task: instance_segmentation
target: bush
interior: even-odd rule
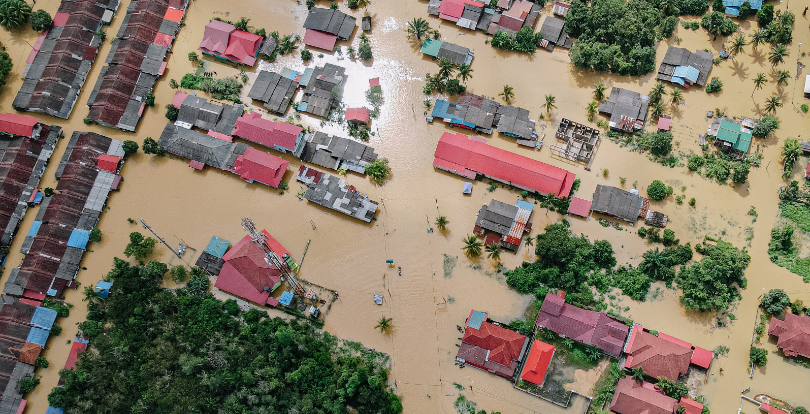
[[[749,1],[744,1],[740,7],[739,8],[739,12],[738,17],[741,21],[746,19],[751,15],[752,11],[751,5]]]
[[[0,26],[2,26],[8,30],[14,30],[20,28],[28,19],[31,13],[31,7],[25,2],[21,0],[4,0],[0,2]]]
[[[695,198],[691,198],[688,203],[690,206],[694,207],[696,204],[696,200]]]
[[[808,414],[808,410],[804,407],[801,406],[797,407],[796,408],[793,412],[793,414]]]
[[[790,299],[785,291],[781,289],[771,289],[762,299],[760,305],[768,314],[775,315],[781,314],[785,308],[791,305]]]
[[[366,167],[366,174],[370,176],[377,184],[381,184],[385,182],[391,172],[388,160],[385,158],[379,158]]]
[[[768,115],[758,120],[755,126],[752,130],[752,135],[755,137],[765,137],[770,134],[774,130],[779,129],[779,123],[778,119],[772,116]]]
[[[152,92],[148,92],[145,96],[144,99],[145,97],[144,103],[145,101],[146,106],[153,107],[154,107],[155,101],[155,96]]]
[[[42,357],[37,357],[34,364],[36,367],[43,368],[47,368],[49,367],[49,363],[46,358]]]
[[[148,154],[152,154],[156,155],[161,156],[165,155],[165,150],[156,143],[151,137],[147,137],[144,141],[142,147],[144,153]]]
[[[808,112],[810,109],[807,104],[802,104],[800,108],[802,112]]]
[[[89,233],[89,239],[87,239],[91,242],[100,242],[102,234],[99,228],[94,226]]]
[[[167,104],[166,107],[167,110],[165,115],[167,119],[174,123],[177,119],[179,114],[179,108],[176,107],[172,104]]]
[[[706,89],[705,89],[707,93],[713,93],[718,92],[722,90],[723,83],[722,82],[719,78],[715,77],[714,76],[708,84],[707,83]]]
[[[188,53],[188,60],[191,62],[195,62],[199,61],[199,55],[195,52],[193,51]]]
[[[233,299],[227,299],[223,304],[223,308],[226,312],[232,316],[236,316],[240,313],[240,309],[237,302]]]
[[[767,362],[767,355],[768,353],[766,349],[751,346],[749,353],[749,360],[756,366],[766,366]]]
[[[736,162],[733,164],[733,168],[732,181],[735,183],[741,184],[746,182],[750,169],[749,165],[745,162]]]
[[[41,32],[51,27],[52,23],[52,18],[50,14],[46,11],[41,9],[34,12],[30,14],[30,20],[31,28],[35,31]]]
[[[40,382],[40,378],[29,377],[28,378],[24,378],[19,381],[20,393],[23,395],[27,394],[37,387]]]
[[[638,269],[631,267],[620,266],[618,269],[614,278],[618,282],[617,287],[621,290],[623,294],[628,296],[635,301],[643,301],[648,293],[652,282],[652,279]]]
[[[645,238],[647,233],[646,228],[642,227],[638,229],[637,233],[641,238]]]
[[[311,51],[305,48],[301,52],[301,57],[302,61],[307,62],[311,60],[313,56],[312,55]]]
[[[184,265],[179,265],[171,268],[169,273],[172,280],[176,283],[180,283],[185,282],[188,276],[188,273]]]
[[[681,15],[692,15],[696,16],[703,15],[708,9],[709,5],[706,0],[674,0],[672,5],[676,7],[679,11]]]
[[[452,96],[458,95],[463,93],[466,91],[466,87],[463,85],[461,85],[458,79],[451,79],[447,81],[445,89],[448,94]]]
[[[676,27],[678,23],[678,17],[674,16],[669,16],[662,21],[659,27],[659,32],[662,38],[668,38],[672,36]]]
[[[358,55],[362,60],[367,61],[372,60],[373,56],[371,47],[368,41],[361,41],[361,42],[358,48]]]
[[[677,244],[679,240],[676,240],[674,231],[670,229],[665,229],[663,232],[663,236],[662,241],[665,246],[669,246]]]
[[[359,6],[358,5],[358,0],[348,0],[347,7],[352,10],[357,10]]]
[[[647,189],[647,193],[652,199],[656,201],[660,201],[664,199],[668,194],[667,187],[664,183],[659,180],[654,180]]]
[[[649,138],[650,146],[650,150],[653,155],[661,157],[668,155],[671,151],[672,147],[672,141],[673,137],[671,133],[667,132],[659,132],[652,134]]]
[[[135,141],[127,140],[122,143],[122,148],[126,157],[136,154],[139,148],[139,146]]]
[[[515,46],[515,41],[510,35],[505,32],[501,31],[497,31],[493,36],[491,42],[490,42],[493,47],[505,50],[514,50]]]

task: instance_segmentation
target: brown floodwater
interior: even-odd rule
[[[143,218],[173,246],[182,239],[192,247],[183,259],[192,264],[213,234],[235,243],[244,235],[239,218],[249,217],[276,237],[298,259],[311,239],[300,277],[341,292],[326,319],[325,330],[392,355],[392,379],[408,413],[455,412],[456,382],[466,387],[463,393],[482,409],[511,413],[558,413],[564,410],[513,389],[511,383],[482,371],[453,365],[460,326],[472,308],[488,312],[492,319],[506,322],[521,317],[531,298],[510,290],[491,259],[467,259],[461,253],[461,238],[472,231],[476,210],[493,198],[513,204],[518,194],[500,188],[489,194],[486,182],[475,182],[472,196],[461,196],[462,178],[432,169],[432,155],[440,135],[448,129],[441,122],[425,123],[422,90],[425,73],[436,73],[437,65],[419,54],[419,45],[406,39],[404,28],[413,17],[427,18],[426,2],[375,1],[366,11],[375,18],[370,40],[376,59],[368,63],[315,53],[314,63],[337,62],[349,68],[345,101],[349,106],[362,105],[369,78],[380,76],[385,101],[369,144],[392,164],[393,176],[384,186],[376,186],[365,177],[350,172],[346,180],[381,203],[377,221],[368,225],[297,199],[300,187],[292,177],[300,162],[283,154],[292,164],[285,178],[291,187],[284,195],[263,185],[246,184],[236,176],[214,170],[194,171],[181,160],[137,154],[125,162],[121,191],[112,195],[99,224],[104,241],[91,245],[77,280],[92,285],[106,273],[113,257],[122,253],[130,231],[144,231],[126,220]],[[770,263],[767,253],[768,233],[777,219],[777,187],[781,185],[779,149],[785,137],[800,137],[810,124],[798,108],[804,102],[801,79],[777,90],[773,82],[751,95],[756,73],[771,73],[764,45],[714,67],[711,74],[724,80],[723,92],[709,95],[697,88],[684,91],[685,105],[666,111],[674,116],[673,129],[677,150],[699,152],[698,135],[707,128],[706,111],[719,108],[731,116],[755,116],[769,95],[780,92],[787,100],[777,114],[782,126],[772,139],[757,140],[763,151],[762,167],[750,171],[749,183],[740,186],[718,185],[680,167],[669,169],[607,141],[600,143],[591,172],[551,155],[548,148],[561,117],[585,123],[587,103],[592,100],[592,86],[598,82],[646,93],[655,85],[652,75],[639,78],[579,71],[571,67],[566,50],[540,51],[531,56],[496,50],[485,44],[487,36],[430,18],[445,40],[476,50],[473,78],[466,83],[472,93],[495,97],[505,83],[515,87],[515,105],[529,109],[533,118],[545,114],[548,138],[543,150],[529,150],[498,134],[486,138],[489,144],[574,171],[583,182],[577,194],[588,199],[598,183],[620,186],[620,176],[643,191],[653,179],[662,179],[688,198],[696,197],[698,206],[677,205],[672,199],[651,206],[667,214],[680,242],[698,243],[706,234],[748,247],[746,227],[753,231],[747,289],[732,311],[737,320],[721,317],[727,325],[718,329],[715,315],[685,311],[678,302],[678,293],[662,286],[658,298],[639,303],[620,296],[615,302],[623,314],[652,329],[662,331],[709,349],[723,344],[731,349],[727,357],[716,359],[704,391],[713,412],[733,412],[741,405],[739,391],[751,386],[751,396],[762,392],[796,405],[810,405],[810,398],[799,384],[810,382],[810,370],[789,363],[773,353],[767,366],[748,378],[747,351],[752,338],[759,295],[771,288],[783,288],[794,298],[810,301],[810,290],[800,277]],[[75,130],[89,130],[119,139],[157,138],[166,122],[163,108],[175,94],[167,82],[194,70],[186,55],[197,48],[205,24],[215,16],[233,20],[245,15],[253,26],[302,36],[306,6],[289,1],[220,2],[197,0],[191,3],[164,76],[156,87],[156,107],[148,109],[135,134],[83,124],[87,99],[110,46],[104,45],[69,121],[42,116],[43,121],[63,126],[67,137]],[[79,291],[67,291],[67,301],[75,305],[69,318],[59,321],[65,332],[50,341],[44,354],[51,362],[50,368],[37,370],[42,384],[30,394],[28,412],[43,412],[70,348],[68,341],[87,312]],[[568,217],[574,232],[612,242],[620,263],[636,263],[648,246],[634,234],[636,227],[604,228],[595,220]],[[0,39],[16,64],[0,94],[1,111],[10,111],[26,58],[38,34],[28,29],[17,32],[0,31]],[[679,27],[670,43],[681,37],[680,47],[720,51],[723,39],[713,40],[704,30],[692,31]],[[795,62],[801,59],[799,44],[810,39],[807,19],[798,15],[788,61],[779,67],[795,73]],[[522,247],[517,254],[504,254],[501,261],[508,269],[534,257],[530,250]],[[560,216],[538,209],[534,214],[534,235]],[[60,142],[41,185],[54,186],[53,174],[67,140]],[[19,236],[13,245],[0,284],[21,260]],[[204,58],[207,66],[221,77],[239,74],[236,68]],[[381,315],[392,317],[395,328],[390,336],[372,329]],[[304,68],[297,53],[281,58],[270,67]],[[440,214],[450,221],[447,233],[426,231]],[[173,265],[181,261],[160,244],[154,256]],[[124,1],[107,32],[115,33],[122,22],[128,1]],[[557,97],[556,109],[548,115],[541,106],[547,93]],[[60,3],[56,0],[41,0],[36,4],[53,14]],[[458,258],[447,278],[444,269],[445,255]],[[29,212],[19,231],[27,231],[36,212]],[[318,130],[321,121],[304,116],[301,121]],[[382,307],[372,303],[375,291],[386,296]],[[752,205],[760,215],[755,224],[746,213]],[[756,28],[751,19],[740,27],[748,35]],[[402,276],[384,262],[389,259],[402,268]],[[339,125],[323,125],[324,131],[340,133]],[[657,54],[659,63],[667,47],[662,41]],[[577,381],[593,381],[583,372]],[[797,178],[806,158],[796,165]],[[352,40],[357,48],[359,28]]]

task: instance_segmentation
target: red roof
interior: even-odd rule
[[[693,351],[693,355],[691,360],[691,364],[707,369],[709,368],[711,361],[714,357],[713,352],[699,347],[694,347]]]
[[[646,374],[654,378],[663,377],[675,382],[680,375],[687,372],[692,356],[692,349],[672,341],[643,331],[641,325],[634,325],[634,334],[626,347],[627,359],[625,367],[630,369],[641,367]]]
[[[172,100],[171,104],[177,108],[181,108],[179,107],[181,106],[183,101],[188,97],[188,94],[180,92],[176,92]]]
[[[625,342],[629,329],[626,325],[612,319],[603,313],[587,310],[565,303],[564,299],[552,293],[547,293],[536,321],[536,326],[543,327],[572,339],[592,345],[611,355],[619,355]]]
[[[680,407],[686,407],[684,414],[702,414],[703,404],[688,398],[682,397],[678,405]]]
[[[271,289],[280,281],[280,271],[266,262],[264,251],[247,235],[223,256],[225,262],[215,283],[215,287],[255,303],[265,305],[271,292],[263,290],[265,286]],[[267,238],[267,245],[280,257],[290,253],[265,230],[261,231]]]
[[[667,131],[670,129],[671,119],[670,117],[663,115],[659,117],[657,128],[660,130]]]
[[[238,136],[252,142],[271,148],[278,150],[278,147],[284,150],[293,151],[296,147],[298,136],[304,128],[284,122],[275,122],[262,118],[260,113],[256,112],[252,112],[244,115],[237,119],[232,135]]]
[[[164,19],[170,21],[179,23],[182,19],[184,14],[184,10],[171,8],[168,8],[164,16]]]
[[[76,363],[78,360],[80,354],[86,350],[87,344],[80,342],[73,342],[71,349],[65,364],[65,369],[76,369]]]
[[[479,330],[468,326],[465,331],[463,338],[463,342],[485,349],[489,351],[488,359],[500,364],[507,366],[511,364],[513,360],[518,360],[521,351],[526,341],[526,336],[516,332],[500,327],[488,322],[483,321]]]
[[[29,298],[37,300],[41,300],[40,301],[45,299],[46,295],[45,293],[41,293],[28,289],[24,289],[23,294],[23,296]]]
[[[583,217],[588,217],[591,207],[592,201],[579,198],[572,196],[570,205],[568,211],[572,214]]]
[[[456,134],[445,132],[440,139],[435,152],[434,166],[470,178],[470,172],[476,172],[503,182],[507,182],[517,187],[545,194],[552,194],[558,197],[568,197],[575,178],[575,174],[551,165],[479,142],[471,140],[464,134]]]
[[[244,154],[238,156],[234,164],[234,170],[238,174],[246,181],[250,182],[257,181],[277,189],[290,162],[280,158],[258,150],[248,147]]]
[[[41,305],[41,301],[38,301],[25,298],[20,298],[19,301],[20,302],[33,306],[39,306]]]
[[[377,76],[377,78],[373,78],[369,80],[370,87],[373,87],[380,86],[380,80]]]
[[[538,385],[542,386],[545,378],[546,373],[550,364],[555,350],[554,346],[535,340],[532,346],[521,374],[521,379],[531,382]]]
[[[370,117],[370,113],[369,109],[365,108],[346,108],[344,117],[346,121],[353,121],[362,122],[368,124]]]
[[[58,12],[54,15],[53,20],[53,26],[58,27],[64,27],[67,21],[71,14],[67,13]]]
[[[332,51],[337,40],[337,36],[332,34],[311,29],[307,29],[303,41],[304,44],[311,47]]]
[[[248,32],[239,30],[235,30],[230,34],[228,46],[223,54],[224,57],[236,62],[251,66],[255,64],[257,53],[263,39],[261,36]]]
[[[671,414],[675,412],[676,400],[645,386],[632,378],[628,376],[618,381],[614,395],[610,405],[610,411],[619,414]]]
[[[223,140],[230,142],[232,142],[232,136],[228,135],[211,130],[209,130],[207,135]]]
[[[215,20],[213,20],[205,26],[203,38],[199,46],[199,49],[205,52],[219,55],[223,54],[228,46],[230,33],[235,31],[235,27],[231,24]]]
[[[171,47],[173,41],[173,37],[170,35],[162,33],[157,33],[154,38],[153,43],[157,45],[169,48]],[[171,10],[175,10],[173,9],[168,9]]]
[[[438,11],[441,18],[457,22],[462,16],[464,8],[464,4],[468,4],[483,8],[485,4],[469,0],[446,0],[442,1]]]
[[[121,161],[121,157],[116,156],[109,154],[103,154],[98,157],[98,167],[99,169],[111,172],[116,172],[118,168],[118,163]]]
[[[36,118],[12,113],[0,113],[0,132],[27,137],[31,137],[33,133],[33,127],[40,121]]]
[[[771,406],[767,404],[762,403],[761,405],[760,403],[760,410],[764,411],[768,414],[787,414],[787,413],[783,411]]]
[[[195,160],[190,160],[189,164],[189,168],[190,167],[196,170],[203,170],[205,164],[199,161]]]
[[[774,318],[771,319],[768,334],[777,336],[778,340],[777,345],[786,356],[793,357],[800,355],[810,358],[810,317],[806,316],[798,316],[792,313],[786,313],[784,321]]]

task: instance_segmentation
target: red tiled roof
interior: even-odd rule
[[[179,109],[182,104],[182,103],[188,96],[188,94],[180,92],[176,92],[172,100],[171,104],[177,108]]]
[[[762,403],[761,405],[760,403],[760,409],[768,414],[787,414],[787,413],[781,410],[771,406],[767,404]]]
[[[53,26],[58,27],[64,27],[67,21],[71,14],[67,13],[58,12],[54,15],[53,20]]]
[[[470,170],[504,182],[508,182],[515,186],[546,194],[552,194],[558,197],[567,197],[570,193],[575,174],[554,166],[482,143],[471,140],[465,135],[445,132],[440,139],[435,152],[434,166],[444,169],[448,166],[456,165],[455,171]]]
[[[515,17],[503,14],[498,22],[499,26],[512,30],[517,31],[523,26],[523,20]]]
[[[675,382],[680,375],[687,372],[692,356],[692,349],[668,340],[643,331],[640,325],[635,325],[634,332],[638,330],[637,334],[633,335],[632,341],[628,343],[626,352],[628,355],[625,367],[630,369],[641,367],[646,374],[654,378],[663,377]]]
[[[111,172],[116,172],[118,168],[118,163],[121,161],[121,157],[116,156],[109,154],[103,154],[98,157],[98,167],[99,169]]]
[[[346,121],[355,121],[362,122],[368,124],[370,117],[370,113],[369,109],[365,108],[346,108],[344,117]]]
[[[806,316],[798,316],[792,313],[786,313],[784,321],[774,318],[771,319],[768,334],[777,336],[778,340],[777,345],[785,355],[793,357],[800,355],[810,358],[810,317]]]
[[[164,16],[164,19],[170,21],[179,23],[182,19],[184,14],[184,10],[172,8],[168,8]]]
[[[36,359],[40,354],[43,348],[40,345],[28,342],[26,342],[20,350],[18,361],[24,363],[31,365],[34,365]]]
[[[65,364],[65,369],[76,369],[76,363],[78,360],[80,354],[86,350],[87,344],[80,342],[73,342],[71,349]]]
[[[337,40],[337,36],[332,34],[311,29],[306,29],[305,35],[303,41],[304,44],[311,47],[332,51]]]
[[[469,0],[446,0],[442,1],[438,11],[441,17],[448,20],[457,21],[461,18],[464,9],[464,5],[468,4],[483,8],[485,4]]]
[[[230,35],[228,45],[225,51],[222,55],[231,60],[251,66],[255,63],[257,52],[263,39],[261,36],[251,33],[239,30],[234,30]]]
[[[0,132],[2,132],[14,135],[29,137],[33,134],[33,128],[39,121],[37,118],[21,115],[14,113],[0,113]]]
[[[532,346],[521,374],[521,379],[531,382],[538,385],[542,386],[545,378],[546,373],[550,364],[555,350],[554,346],[535,340]]]
[[[592,201],[583,199],[576,197],[572,197],[570,205],[568,210],[570,214],[572,214],[583,217],[588,217]]]
[[[210,53],[219,54],[223,54],[228,46],[230,33],[235,31],[235,27],[231,24],[215,20],[213,20],[205,26],[203,38],[199,46],[199,49]]]
[[[231,134],[270,148],[280,147],[290,151],[294,150],[296,146],[298,135],[304,130],[301,127],[284,122],[275,122],[262,118],[260,113],[256,112],[252,112],[239,117]]]
[[[489,351],[488,359],[499,364],[506,366],[510,365],[513,361],[518,359],[527,337],[518,333],[495,325],[485,321],[481,325],[481,329],[475,329],[468,326],[465,331],[462,341]]]
[[[691,364],[707,369],[709,368],[711,361],[714,357],[713,352],[699,347],[694,347],[693,351],[693,355],[691,360]]]
[[[258,150],[248,147],[244,154],[239,155],[234,163],[234,170],[238,174],[246,181],[250,182],[257,181],[277,189],[290,162]]]
[[[536,326],[543,327],[572,339],[592,345],[612,355],[620,355],[629,330],[627,326],[614,320],[603,313],[582,309],[564,302],[565,299],[548,292],[544,300],[536,321]]]
[[[616,386],[616,389],[610,407],[611,412],[618,414],[672,414],[675,412],[676,400],[672,398],[648,388],[628,376],[620,379]]]
[[[162,33],[157,33],[154,38],[153,43],[157,45],[169,48],[171,47],[173,41],[173,37],[170,35]],[[171,9],[169,10],[173,10],[175,9]]]
[[[270,265],[264,260],[265,254],[249,236],[246,236],[223,256],[225,262],[215,284],[217,288],[258,304],[266,304],[270,292],[264,290],[265,285],[271,289],[280,281],[280,273],[278,269]],[[264,229],[262,233],[267,236],[267,244],[280,257],[284,254],[290,254]]]
[[[702,414],[703,404],[683,396],[678,404],[678,407],[686,407],[684,414]]]

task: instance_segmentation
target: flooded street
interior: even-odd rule
[[[415,17],[427,18],[427,1],[375,1],[367,8],[375,23],[369,36],[375,59],[370,63],[314,53],[312,64],[336,63],[347,67],[348,81],[344,102],[349,106],[363,105],[369,78],[379,77],[385,99],[368,144],[389,161],[394,175],[381,187],[365,177],[350,172],[345,180],[380,204],[377,220],[369,225],[295,197],[303,188],[293,178],[301,162],[290,154],[278,155],[292,163],[283,181],[290,183],[286,192],[242,181],[238,176],[209,168],[200,172],[188,167],[187,161],[138,153],[123,164],[121,192],[113,193],[99,224],[103,242],[90,244],[77,279],[84,286],[95,284],[110,269],[113,256],[121,256],[131,231],[146,231],[126,220],[142,218],[172,246],[183,240],[191,246],[182,260],[191,266],[214,234],[235,244],[245,235],[239,219],[250,216],[259,229],[266,229],[298,259],[311,239],[300,277],[341,293],[326,317],[325,331],[392,355],[391,378],[407,413],[455,413],[456,383],[465,386],[464,395],[481,409],[512,413],[561,413],[566,411],[513,388],[510,382],[474,368],[460,369],[453,364],[461,334],[457,330],[472,309],[488,312],[491,319],[506,322],[520,318],[533,297],[510,290],[492,260],[463,256],[461,237],[471,233],[477,210],[494,198],[513,205],[519,194],[501,188],[488,193],[488,180],[474,182],[472,196],[461,195],[463,178],[433,169],[433,152],[442,133],[449,130],[443,122],[425,123],[422,89],[426,73],[436,73],[438,66],[419,52],[419,44],[406,40],[405,25]],[[752,168],[746,185],[720,185],[680,167],[666,168],[605,139],[599,145],[591,171],[551,155],[548,147],[562,117],[585,124],[594,84],[601,82],[647,94],[655,83],[652,74],[639,78],[579,71],[570,65],[567,50],[537,51],[533,56],[497,50],[484,42],[490,37],[430,18],[429,23],[440,30],[442,39],[474,50],[473,77],[467,81],[469,92],[495,98],[507,83],[515,89],[514,105],[528,109],[548,136],[541,151],[518,147],[513,138],[495,134],[486,137],[488,144],[573,171],[582,182],[576,195],[590,200],[597,184],[637,186],[643,196],[651,180],[659,179],[698,202],[694,208],[670,198],[650,206],[669,215],[669,226],[682,242],[696,244],[707,234],[746,248],[749,226],[754,236],[748,248],[752,261],[746,272],[748,285],[725,327],[717,327],[717,315],[683,310],[676,291],[658,285],[664,294],[640,303],[619,294],[622,314],[649,328],[664,332],[709,350],[721,345],[730,347],[729,355],[715,360],[704,392],[713,413],[732,413],[740,406],[740,391],[750,386],[752,396],[762,392],[796,405],[810,406],[805,384],[810,383],[810,369],[787,363],[772,353],[767,366],[748,378],[748,352],[756,322],[759,297],[769,289],[782,288],[794,299],[810,302],[810,287],[798,276],[771,263],[767,251],[770,231],[777,219],[781,144],[787,137],[805,138],[810,122],[801,112],[803,79],[795,80],[796,60],[809,64],[799,51],[799,42],[810,42],[809,22],[798,13],[785,68],[793,75],[788,85],[780,88],[785,104],[777,113],[781,128],[769,139],[755,141],[764,153],[761,168]],[[155,87],[156,106],[146,110],[135,134],[83,123],[87,99],[111,45],[104,43],[69,121],[40,116],[43,122],[60,125],[68,138],[73,131],[91,131],[122,140],[157,139],[166,124],[165,109],[175,92],[168,84],[195,69],[186,54],[197,49],[205,26],[213,16],[231,20],[248,17],[250,26],[303,37],[306,6],[288,0],[229,2],[194,0],[189,6],[164,75]],[[673,117],[674,151],[699,153],[698,134],[706,133],[706,112],[718,108],[730,116],[760,117],[756,112],[777,89],[773,81],[752,95],[754,78],[760,71],[771,79],[765,44],[755,53],[749,44],[744,53],[713,67],[710,77],[723,79],[723,92],[709,95],[697,87],[684,91],[685,105],[665,111]],[[50,340],[44,354],[51,368],[37,370],[42,382],[28,397],[27,413],[45,412],[48,392],[55,386],[77,328],[87,313],[80,289],[66,291],[66,301],[74,305],[69,317],[59,321],[65,331]],[[639,226],[602,227],[593,216],[587,220],[568,216],[573,232],[612,242],[619,263],[637,263],[649,246],[634,233]],[[0,110],[10,113],[26,59],[38,35],[29,29],[19,32],[0,31],[0,38],[15,65],[0,93]],[[717,55],[724,39],[712,40],[705,30],[690,31],[679,26],[670,42],[692,50],[706,48]],[[0,284],[23,259],[19,249],[37,211],[29,211],[13,244]],[[67,144],[60,140],[40,187],[55,187],[54,172]],[[538,207],[533,214],[533,236],[561,217]],[[522,245],[517,254],[503,253],[501,260],[507,269],[534,258],[533,251]],[[279,58],[271,67],[303,71],[305,66],[297,53]],[[237,75],[240,70],[204,57],[207,66],[221,77]],[[120,28],[129,0],[123,0],[108,31],[108,39]],[[386,336],[373,329],[381,315],[393,318],[393,333]],[[181,262],[159,243],[154,257],[171,265]],[[449,219],[447,232],[427,232],[440,214]],[[541,106],[547,93],[555,96],[557,109],[548,115]],[[35,6],[55,14],[59,0],[40,0]],[[756,29],[756,20],[750,19],[740,27],[748,35]],[[302,116],[305,126],[321,129],[320,120]],[[657,61],[663,60],[667,42],[658,44]],[[795,169],[797,180],[807,160],[802,156]],[[372,302],[374,292],[384,295],[382,307]],[[760,215],[755,223],[747,213],[752,205]],[[322,131],[340,134],[338,126],[326,125]],[[745,401],[742,411],[755,412],[755,406]],[[358,26],[352,39],[356,50],[360,31]],[[350,13],[360,19],[363,9]]]

